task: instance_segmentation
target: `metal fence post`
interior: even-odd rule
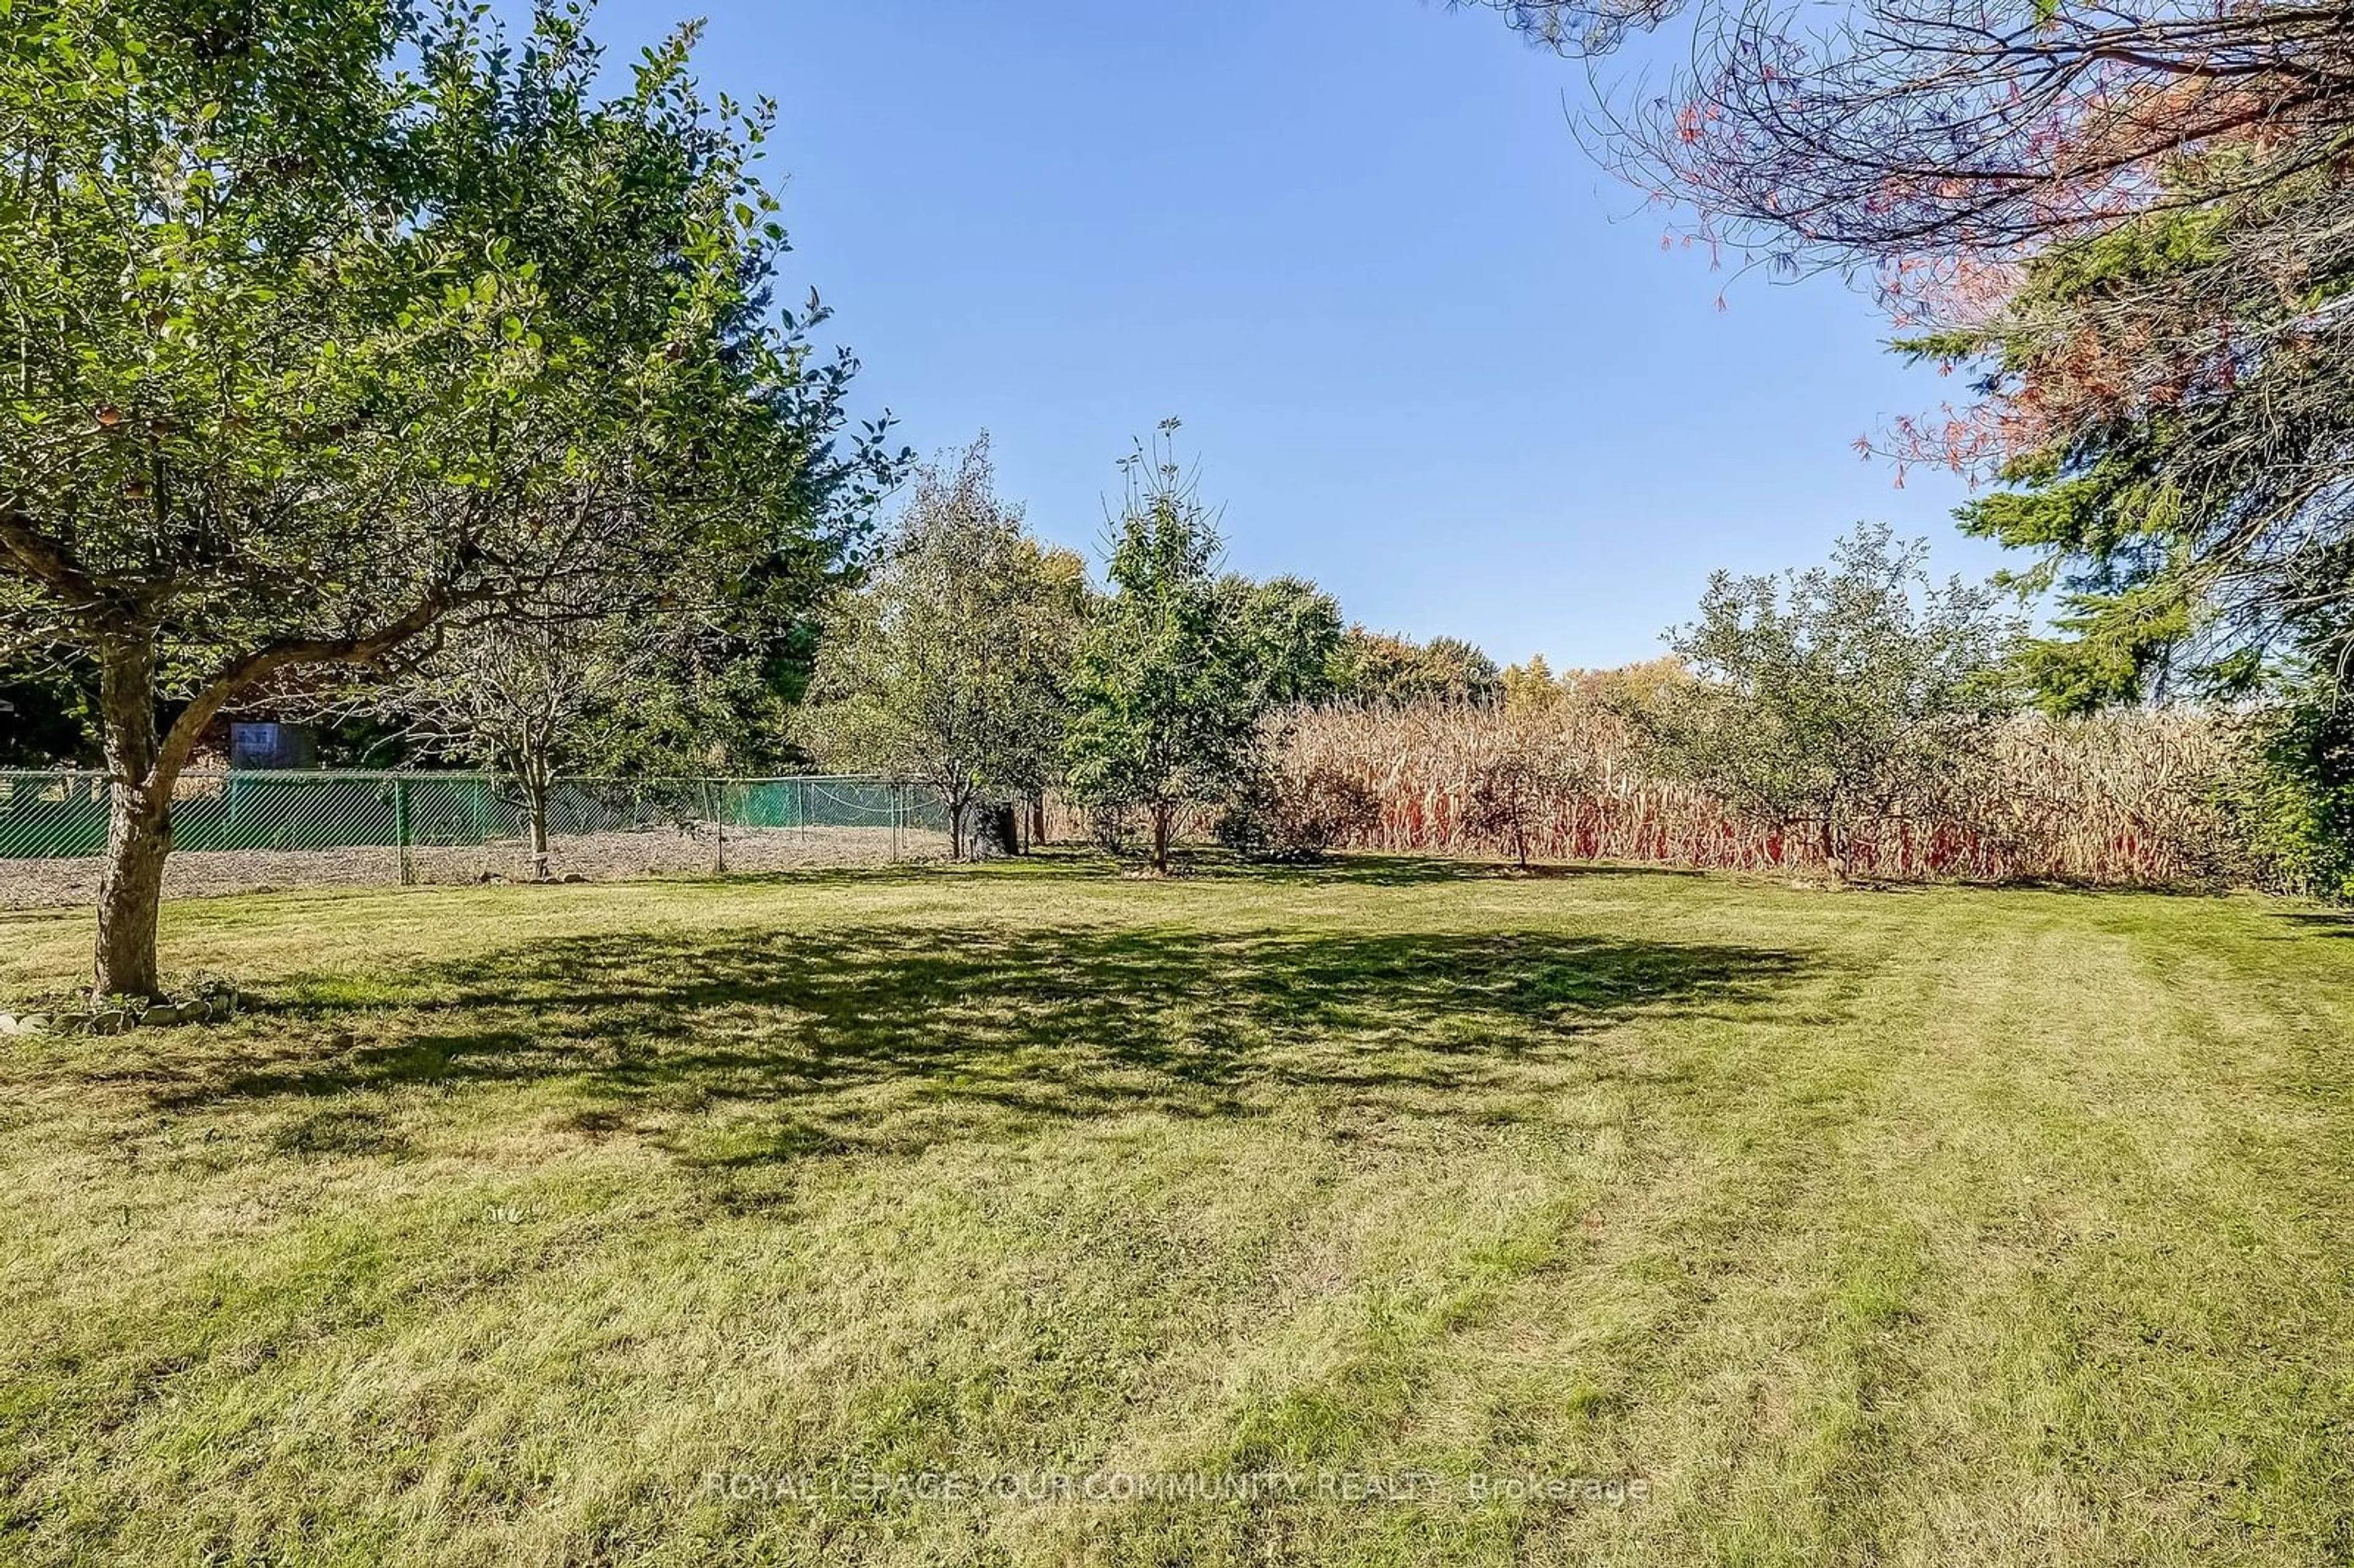
[[[726,872],[723,793],[725,785],[719,780],[706,780],[705,786],[707,811],[713,822],[715,838],[715,874],[723,874]]]
[[[905,785],[895,781],[888,788],[892,831],[892,860],[896,864],[902,857],[902,830],[905,812]]]
[[[414,869],[410,850],[410,828],[408,788],[406,779],[396,779],[394,785],[394,798],[396,837],[401,886],[412,885],[414,882]]]

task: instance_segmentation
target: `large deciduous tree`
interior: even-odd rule
[[[1863,0],[1816,11],[1768,0],[1452,0],[1497,11],[1535,45],[1568,56],[1596,57],[1681,16],[1691,61],[1663,80],[1638,79],[1615,91],[1605,79],[1598,147],[1650,191],[1699,211],[1712,238],[1783,261],[1882,266],[1898,292],[1953,281],[1952,264],[2016,260],[2051,239],[2094,234],[2131,215],[2248,199],[2338,164],[2354,114],[2354,38],[2343,4],[2192,5],[2180,0],[2091,6],[2050,0]],[[2197,180],[2178,178],[2187,161],[2200,167]]]
[[[985,434],[952,460],[918,469],[912,495],[863,589],[843,596],[826,623],[807,703],[795,718],[796,736],[829,767],[885,773],[938,789],[947,810],[952,857],[969,853],[974,807],[1026,799],[1043,791],[1057,774],[1065,716],[1064,684],[1087,594],[1085,565],[1067,552],[1044,550],[1023,529],[1021,510],[997,497]]]
[[[1787,270],[1825,265],[1872,277],[1913,353],[1978,371],[1970,396],[1865,444],[2022,487],[1971,507],[1969,526],[2043,556],[2031,580],[2068,589],[2062,637],[2040,645],[2037,668],[2055,701],[2070,706],[2148,693],[2183,675],[2250,673],[2353,601],[2354,381],[2346,302],[2354,281],[2354,13],[2344,3],[2085,5],[2039,0],[1872,0],[1808,15],[1770,0],[1691,0],[1691,66],[1670,80],[1619,90],[1595,123],[1596,144],[1645,189],[1698,212],[1693,238]],[[1684,0],[1491,0],[1532,41],[1567,54],[1595,54],[1685,9]]]
[[[0,447],[0,657],[93,662],[114,805],[99,914],[98,990],[156,991],[155,924],[176,778],[214,718],[289,676],[400,659],[449,627],[565,598],[580,584],[664,586],[761,556],[864,491],[876,429],[836,450],[850,361],[811,356],[805,319],[762,308],[784,236],[755,166],[772,111],[702,101],[688,73],[691,30],[645,52],[622,91],[599,97],[600,57],[574,11],[545,7],[514,37],[466,6],[427,13],[396,0],[23,0],[0,14],[0,292],[11,434]]]

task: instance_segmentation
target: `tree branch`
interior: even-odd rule
[[[109,598],[87,569],[75,560],[67,547],[39,533],[21,512],[0,509],[0,554],[15,563],[18,572],[37,581],[67,599],[69,608],[85,610],[105,607]]]
[[[373,665],[408,641],[431,629],[444,615],[467,600],[438,589],[430,591],[407,612],[372,631],[341,638],[295,641],[269,646],[239,658],[202,687],[175,720],[159,751],[155,771],[163,779],[174,778],[186,764],[202,733],[229,702],[283,669],[317,664]]]

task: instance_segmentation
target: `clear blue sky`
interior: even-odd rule
[[[1931,536],[1939,570],[1984,574],[1999,555],[1953,529],[1957,482],[1917,471],[1904,490],[1848,446],[1891,414],[1933,407],[1953,386],[1893,360],[1871,303],[1830,279],[1787,287],[1712,272],[1700,254],[1660,250],[1662,220],[1585,160],[1568,134],[1564,102],[1585,90],[1576,69],[1530,52],[1492,16],[1406,0],[1193,0],[1156,6],[1087,0],[706,0],[705,84],[778,99],[783,122],[772,158],[796,246],[787,286],[817,285],[838,313],[832,329],[864,357],[863,399],[898,413],[905,440],[924,452],[991,430],[1002,483],[1044,537],[1094,549],[1119,455],[1164,415],[1177,414],[1225,520],[1230,565],[1253,574],[1303,573],[1336,593],[1349,617],[1383,630],[1470,637],[1504,662],[1541,651],[1559,666],[1608,664],[1658,653],[1661,628],[1688,615],[1711,567],[1763,570],[1819,559],[1832,537],[1864,517]],[[597,31],[625,56],[693,10],[674,0],[607,0]]]

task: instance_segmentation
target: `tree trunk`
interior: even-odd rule
[[[1029,839],[1032,847],[1044,844],[1047,841],[1046,806],[1044,793],[1041,791],[1032,797],[1030,810],[1031,822]]]
[[[1842,890],[1848,886],[1850,863],[1850,835],[1826,820],[1820,830],[1820,846],[1830,887]]]
[[[156,935],[164,874],[170,842],[170,803],[175,779],[163,768],[154,706],[155,651],[153,634],[142,632],[106,641],[101,652],[101,704],[102,739],[111,788],[107,862],[99,894],[94,991],[100,995],[121,994],[154,999],[161,995]]]
[[[1170,802],[1157,801],[1152,806],[1153,838],[1151,865],[1154,871],[1164,874],[1170,870],[1170,848],[1172,826],[1173,808]]]
[[[100,888],[94,991],[101,995],[121,994],[156,1000],[162,994],[156,941],[164,872],[169,849],[168,806],[156,807],[145,789],[115,780],[110,814],[108,860]]]
[[[966,847],[967,842],[966,822],[970,804],[962,795],[951,793],[948,802],[948,819],[949,858],[952,862],[960,862],[966,859]]]
[[[535,883],[551,881],[551,872],[547,820],[547,802],[550,782],[543,767],[535,762],[528,762],[522,771],[521,782],[526,797],[530,845],[530,879]]]

